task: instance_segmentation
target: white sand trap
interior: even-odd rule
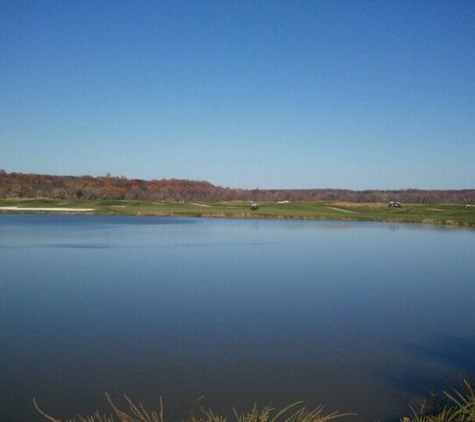
[[[349,213],[357,213],[357,212],[349,210],[342,209],[334,207],[327,207],[327,208],[337,211]]]
[[[95,210],[91,208],[61,208],[57,207],[57,208],[52,207],[46,208],[32,208],[22,207],[12,206],[10,207],[0,207],[0,210],[15,211],[40,211],[61,212],[90,212]]]
[[[204,207],[211,207],[210,205],[202,204],[194,203],[190,203],[190,205]]]

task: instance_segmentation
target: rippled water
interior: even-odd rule
[[[392,420],[409,412],[406,403],[432,386],[447,387],[451,381],[475,371],[475,231],[465,229],[381,223],[117,217],[0,215],[0,409],[9,421],[39,420],[31,402],[35,396],[42,408],[59,418],[91,413],[96,409],[108,410],[103,394],[106,390],[119,400],[123,393],[155,408],[162,395],[168,421],[185,419],[193,401],[204,394],[203,406],[224,412],[235,406],[244,411],[254,403],[284,405],[303,399],[308,407],[326,403],[328,411],[354,411],[361,415],[353,421]]]

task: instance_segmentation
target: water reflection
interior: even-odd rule
[[[407,344],[408,350],[419,358],[429,361],[433,361],[441,365],[447,365],[459,370],[467,376],[475,376],[475,337],[464,337],[444,336],[427,341],[422,344]]]
[[[475,375],[475,340],[473,336],[464,337],[443,336],[423,339],[405,345],[405,350],[409,359],[404,359],[404,365],[384,371],[374,371],[374,375],[379,377],[399,391],[403,391],[409,397],[413,399],[426,393],[430,390],[439,391],[449,391],[459,386],[463,379],[472,379]]]

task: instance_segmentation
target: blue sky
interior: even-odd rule
[[[209,181],[214,184],[236,188],[460,189],[475,188],[475,1],[438,0],[220,1],[40,1],[3,0],[0,4],[0,168],[13,172],[71,175],[112,175],[146,179],[179,178]]]

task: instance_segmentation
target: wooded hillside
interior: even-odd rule
[[[170,179],[152,180],[128,179],[124,177],[60,176],[34,174],[10,173],[0,170],[0,199],[21,198],[80,199],[95,199],[169,201],[194,201],[213,202],[238,200],[243,201],[316,201],[320,200],[353,202],[358,203],[396,201],[417,204],[442,203],[475,204],[475,189],[465,190],[427,190],[409,189],[392,191],[384,190],[374,190],[356,191],[341,189],[327,189],[259,190],[233,189],[213,185],[205,181]]]

